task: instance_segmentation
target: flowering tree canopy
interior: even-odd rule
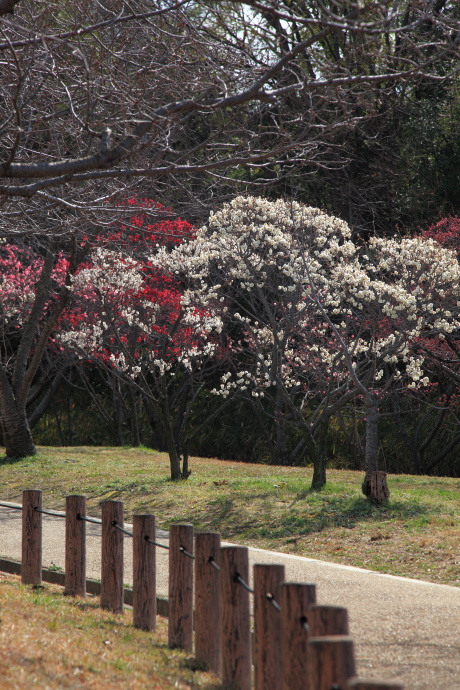
[[[72,307],[63,314],[57,338],[61,345],[83,360],[89,360],[108,367],[121,378],[141,391],[153,407],[157,418],[162,424],[170,458],[172,479],[178,479],[188,471],[181,470],[180,461],[182,434],[189,400],[193,395],[194,387],[203,363],[208,361],[218,346],[217,335],[221,327],[220,319],[206,309],[185,304],[180,283],[176,277],[165,272],[153,261],[160,245],[167,251],[193,236],[195,231],[191,225],[180,220],[158,222],[144,226],[142,215],[132,218],[128,229],[112,234],[91,251],[85,263],[80,265],[71,280]]]
[[[274,394],[281,408],[295,415],[312,441],[316,440],[315,433],[330,415],[354,396],[362,398],[367,409],[366,465],[371,472],[377,468],[377,424],[379,403],[394,385],[406,389],[424,387],[429,381],[429,371],[425,371],[425,357],[420,348],[420,340],[441,339],[459,327],[460,300],[459,265],[453,252],[439,247],[433,240],[423,238],[395,240],[372,238],[364,251],[352,241],[350,229],[345,223],[322,212],[296,203],[239,197],[211,217],[208,224],[197,232],[196,240],[169,253],[161,249],[155,260],[186,282],[185,302],[215,310],[221,316],[240,366],[229,368],[216,391],[225,397],[232,390],[247,392],[255,399]]]
[[[194,228],[184,220],[171,218],[171,212],[152,201],[133,198],[123,203],[128,209],[133,208],[132,215],[123,213],[123,224],[108,228],[95,237],[82,237],[69,255],[48,251],[32,244],[3,244],[0,248],[2,275],[0,284],[2,339],[0,370],[1,417],[3,438],[10,456],[34,454],[35,449],[27,423],[26,406],[31,385],[37,373],[46,347],[103,365],[150,396],[157,407],[156,417],[167,427],[172,413],[172,382],[180,369],[183,374],[181,380],[187,390],[197,363],[209,356],[215,346],[210,335],[220,324],[205,312],[183,307],[181,300],[181,287],[175,278],[154,267],[148,257],[161,245],[171,248],[194,236]],[[174,455],[180,434],[177,430],[169,453]]]

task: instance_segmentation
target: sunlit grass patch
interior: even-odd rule
[[[192,474],[186,482],[169,481],[169,461],[165,454],[146,449],[70,447],[66,448],[41,448],[38,456],[13,463],[0,463],[1,500],[20,501],[24,488],[43,488],[45,507],[63,509],[65,495],[73,493],[86,494],[89,514],[100,516],[100,503],[110,498],[124,501],[127,521],[136,512],[153,512],[156,516],[158,526],[166,528],[173,522],[191,522],[197,531],[219,530],[225,540],[363,567],[389,573],[460,585],[460,557],[458,549],[460,526],[460,479],[395,475],[388,476],[391,497],[388,503],[380,507],[371,506],[361,492],[362,473],[345,470],[328,470],[328,483],[321,492],[310,491],[312,468],[275,467],[197,458],[190,458]],[[440,548],[417,547],[422,539],[433,539]]]

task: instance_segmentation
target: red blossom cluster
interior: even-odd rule
[[[460,250],[460,218],[453,216],[443,218],[435,224],[431,225],[428,229],[422,232],[422,236],[426,238],[431,238],[444,247],[459,252]]]

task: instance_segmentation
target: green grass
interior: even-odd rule
[[[362,473],[342,470],[328,471],[328,485],[320,492],[310,492],[311,469],[274,467],[196,458],[190,460],[192,474],[187,481],[174,483],[169,480],[169,465],[166,455],[145,449],[71,447],[67,448],[41,448],[38,456],[15,462],[0,462],[0,500],[21,501],[22,489],[42,488],[44,508],[64,509],[64,496],[73,493],[86,494],[89,514],[99,516],[101,502],[108,499],[124,500],[127,521],[136,512],[150,512],[156,515],[158,526],[167,528],[172,522],[192,522],[197,530],[219,530],[224,539],[239,543],[352,565],[388,573],[460,586],[460,557],[458,547],[460,536],[460,479],[398,475],[389,477],[390,501],[380,509],[370,505],[361,493]]]

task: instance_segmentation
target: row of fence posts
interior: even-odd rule
[[[192,651],[194,634],[196,660],[221,678],[224,687],[240,690],[251,690],[254,668],[254,690],[403,690],[399,683],[356,679],[353,642],[348,633],[348,613],[343,607],[316,605],[316,588],[314,584],[285,582],[284,565],[254,565],[253,590],[249,586],[248,548],[239,546],[221,547],[220,533],[194,533],[193,525],[177,524],[169,528],[169,587],[168,642],[171,647]],[[154,631],[156,624],[156,546],[163,546],[155,541],[155,517],[151,515],[133,515],[133,533],[124,529],[123,502],[107,501],[102,504],[102,520],[86,517],[86,500],[83,495],[66,496],[65,595],[86,596],[86,521],[102,524],[101,578],[100,606],[116,613],[122,612],[124,604],[123,571],[123,542],[125,534],[133,538],[133,622],[135,627]],[[24,584],[39,585],[42,578],[42,514],[60,515],[55,511],[42,510],[42,491],[28,490],[23,492],[22,517],[22,554],[21,577]],[[251,635],[250,593],[254,595],[254,631]]]

